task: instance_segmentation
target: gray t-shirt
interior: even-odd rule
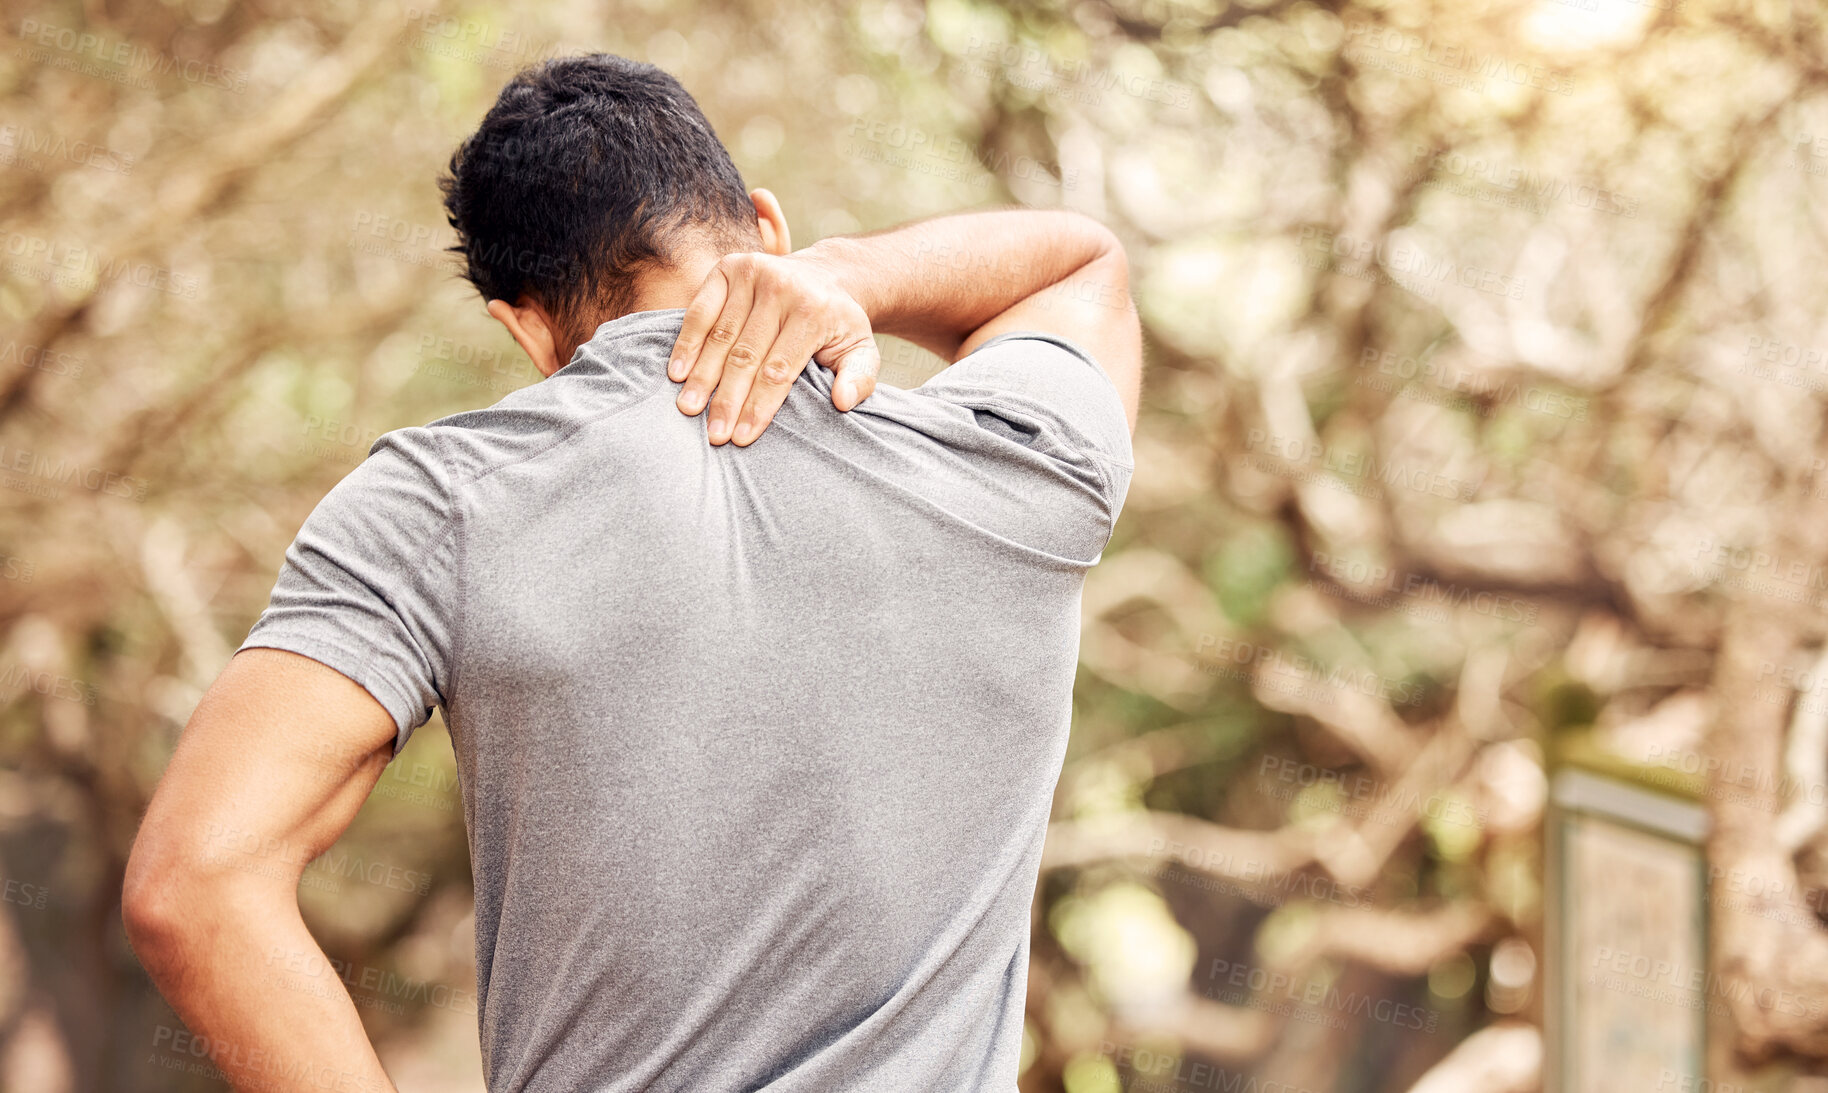
[[[884,387],[849,414],[830,406],[831,372],[810,364],[766,433],[748,449],[707,443],[704,418],[681,415],[664,369],[683,311],[636,312],[603,325],[563,370],[488,407],[382,435],[365,461],[323,498],[289,550],[270,603],[243,646],[286,649],[321,661],[365,687],[396,719],[399,745],[441,705],[454,744],[474,876],[480,1036],[491,1091],[1011,1091],[1023,1028],[1030,908],[1051,800],[1068,738],[1084,575],[1105,548],[1133,471],[1129,432],[1115,387],[1077,346],[1042,334],[1003,335],[912,391]]]

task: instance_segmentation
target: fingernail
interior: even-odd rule
[[[839,401],[847,405],[854,405],[856,398],[855,384],[848,377],[840,377],[835,386],[835,392],[838,397]]]
[[[667,370],[668,378],[674,381],[682,380],[687,374],[682,360],[675,359],[670,361]]]
[[[679,401],[679,405],[687,414],[695,415],[702,409],[703,403],[702,393],[695,390],[689,390],[684,392]]]
[[[714,440],[724,439],[727,422],[721,415],[714,415],[709,419],[708,432]]]
[[[746,420],[739,423],[733,439],[740,445],[746,445],[752,440],[755,434],[755,428],[753,422]]]

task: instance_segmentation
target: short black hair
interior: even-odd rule
[[[454,154],[440,186],[467,278],[486,299],[536,300],[560,322],[586,337],[588,320],[601,308],[624,312],[632,301],[634,272],[668,262],[684,228],[695,227],[722,253],[754,246],[759,240],[754,211],[739,172],[690,93],[672,76],[654,66],[606,53],[545,60],[520,72],[507,84],[477,130]]]

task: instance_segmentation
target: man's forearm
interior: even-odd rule
[[[669,363],[668,376],[683,384],[676,405],[688,416],[704,411],[709,442],[751,444],[786,399],[788,387],[810,358],[836,371],[831,400],[839,410],[850,410],[874,389],[879,360],[872,334],[898,336],[954,362],[1003,334],[1041,334],[1066,341],[1105,372],[1117,389],[1132,430],[1135,426],[1140,387],[1141,335],[1123,247],[1110,231],[1087,216],[1064,211],[1002,210],[939,217],[868,235],[832,238],[788,255],[747,251],[731,252],[718,261],[689,302]]]
[[[1071,211],[1027,210],[984,211],[939,217],[864,236],[832,237],[800,252],[828,269],[865,311],[875,332],[906,338],[953,360],[968,335],[1017,303],[1065,281],[1118,246],[1110,231],[1089,218]]]
[[[395,1093],[375,1054],[347,988],[303,922],[292,893],[271,891],[263,884],[201,880],[182,895],[187,911],[154,928],[141,924],[129,934],[146,969],[195,1039],[181,1045],[174,1029],[164,1047],[187,1056],[203,1052],[238,1091],[300,1091],[345,1090],[351,1093]]]

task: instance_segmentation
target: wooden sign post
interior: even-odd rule
[[[1618,1093],[1622,1091],[1695,1090],[1703,1073],[1708,1010],[1706,815],[1701,806],[1581,769],[1564,768],[1554,776],[1547,826],[1546,1011],[1548,1054],[1545,1093]]]

